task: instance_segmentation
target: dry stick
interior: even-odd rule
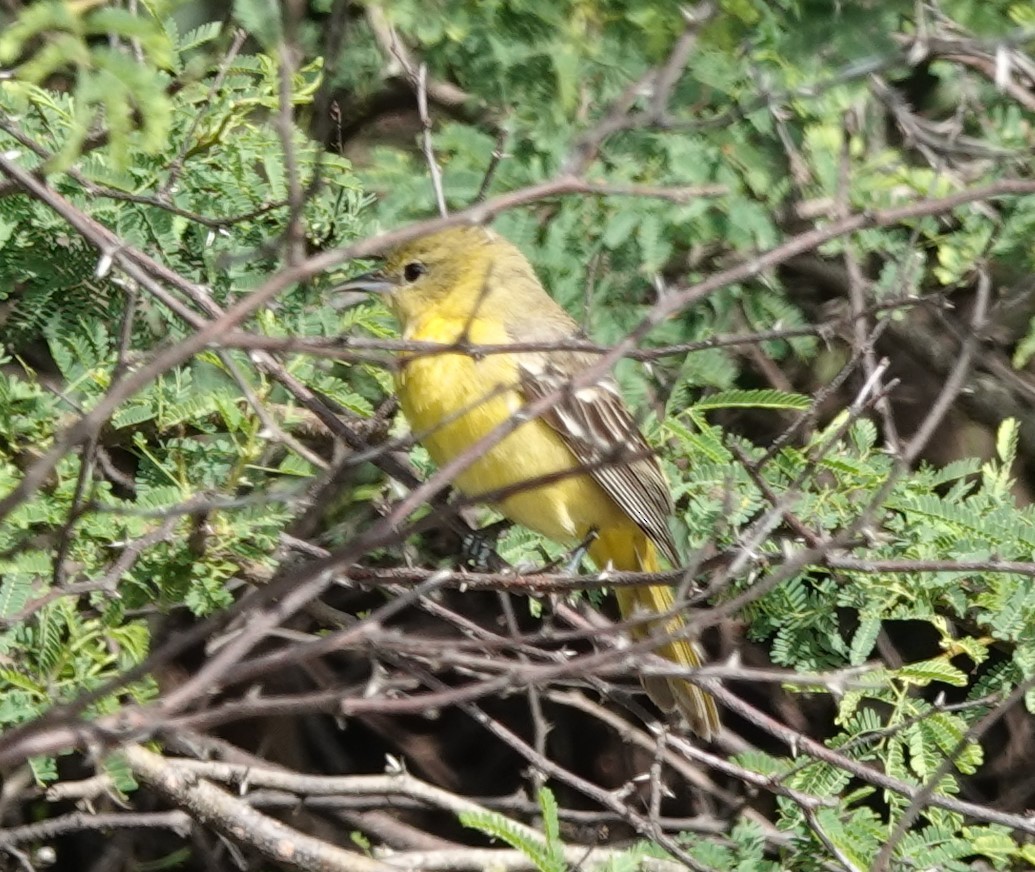
[[[422,62],[417,69],[414,83],[416,88],[419,114],[422,125],[422,148],[432,183],[436,202],[440,216],[445,218],[448,214],[443,185],[442,172],[435,155],[432,139],[432,123],[428,108],[427,91],[427,67]],[[413,70],[406,71],[412,76]]]
[[[310,790],[340,790],[345,788],[346,783],[351,784],[357,789],[362,780],[346,779],[330,779],[321,777],[286,775],[278,770],[258,776],[264,783],[286,786],[290,784]],[[589,789],[592,795],[600,801],[602,797],[611,797],[598,788],[573,776],[565,778],[566,771],[550,762],[546,765],[546,758],[521,742],[517,750],[523,753],[525,747],[532,756],[528,758],[543,770],[571,783],[571,779],[575,778],[573,786],[585,793]],[[477,717],[478,722],[490,729],[495,722],[488,718],[473,706],[467,707],[462,706]],[[635,820],[630,820],[628,811],[622,804],[616,804],[605,799],[605,804],[625,819],[635,824]],[[462,696],[454,693],[450,699],[443,700],[443,704],[455,705],[462,702]],[[505,733],[501,737],[506,741],[517,738],[501,725],[495,725]],[[394,648],[383,653],[388,660],[399,659]],[[250,773],[255,771],[254,766],[237,767],[236,771]],[[378,782],[367,780],[368,784],[374,785],[380,791],[386,782]],[[507,678],[504,686],[513,686],[513,679]],[[448,688],[439,692],[443,697],[451,693]],[[430,679],[436,686],[445,687],[436,679]],[[418,711],[426,711],[428,706],[422,705]],[[191,765],[207,766],[212,764],[184,764]],[[424,678],[426,684],[430,681],[428,677]],[[670,848],[678,851],[678,847]]]
[[[498,344],[444,343],[418,340],[347,337],[326,338],[312,337],[274,337],[234,331],[221,338],[221,347],[273,352],[300,353],[352,362],[369,362],[391,367],[400,351],[414,357],[425,357],[458,354],[485,356],[526,352],[575,351],[604,355],[611,347],[580,338]],[[812,325],[730,334],[717,334],[706,339],[631,350],[626,356],[629,360],[652,361],[672,356],[682,356],[708,350],[804,337],[830,338],[838,326],[852,323],[857,316],[849,312]],[[931,306],[933,299],[910,296],[876,303],[865,310],[859,317],[866,318],[882,313],[923,306]]]
[[[627,677],[631,667],[649,675],[699,681],[710,687],[715,680],[766,682],[826,688],[839,693],[861,686],[857,677],[864,667],[817,675],[750,669],[734,663],[708,665],[689,670],[646,652],[637,656],[622,649],[526,668],[517,662],[449,655],[449,645],[433,652],[424,648],[415,654],[402,644],[397,634],[382,640],[371,637],[361,650],[388,659],[406,656],[493,675],[460,686],[395,697],[369,697],[364,689],[351,693],[339,687],[281,696],[247,696],[242,700],[222,703],[216,709],[178,715],[152,725],[137,715],[130,721],[139,735],[162,729],[209,729],[242,719],[323,712],[341,716],[380,715],[407,715],[426,716],[429,711],[437,711],[523,687],[531,683],[544,684],[562,679],[579,679],[592,682],[608,675]],[[237,685],[257,670],[247,663],[247,674],[234,673],[224,677],[225,686]],[[284,658],[286,662],[304,661],[309,658],[290,649]],[[264,665],[279,658],[271,657],[262,659]],[[109,719],[98,725],[110,730]],[[352,646],[339,646],[345,651]]]
[[[676,585],[685,577],[684,570],[668,570],[655,573],[633,572],[599,572],[588,575],[549,573],[518,574],[513,572],[491,573],[476,573],[464,570],[451,571],[442,581],[443,587],[479,591],[505,591],[529,594],[570,593],[578,590],[664,584]],[[849,556],[827,555],[822,563],[829,568],[871,574],[889,573],[900,574],[929,572],[969,574],[992,572],[1035,577],[1035,562],[1002,560],[993,557],[986,560],[960,561],[925,559],[872,559]],[[440,571],[410,567],[378,567],[356,566],[347,569],[348,580],[375,587],[400,584],[407,585],[419,584]],[[738,552],[723,552],[703,562],[700,572],[706,574],[727,564]]]
[[[810,547],[821,548],[824,542],[823,537],[812,532],[791,510],[789,494],[797,494],[814,473],[813,465],[805,465],[800,473],[786,485],[787,493],[782,496],[776,494],[761,474],[761,467],[775,456],[777,446],[782,444],[812,416],[819,399],[810,410],[803,415],[780,435],[757,462],[752,462],[736,444],[729,445],[731,452],[745,470],[759,492],[775,510],[782,507],[782,513],[773,512],[769,513],[783,522]],[[835,447],[865,410],[868,403],[875,400],[872,393],[887,366],[885,362],[871,374],[860,390],[839,427],[827,435],[824,442],[814,451],[816,461]],[[737,575],[746,556],[762,543],[760,538],[757,545],[746,548],[733,562],[727,572],[731,577]],[[842,370],[835,379],[835,383],[848,376],[858,362],[858,353]],[[771,521],[766,525],[764,516],[755,526],[765,526],[765,535],[776,526]]]
[[[863,369],[868,377],[873,377],[878,368],[873,339],[868,334],[868,324],[865,316],[867,283],[857,256],[850,243],[845,246],[843,257],[848,281],[848,289],[853,319],[853,342],[855,353],[862,355]],[[850,132],[844,124],[842,130],[842,143],[839,166],[837,199],[838,203],[837,215],[842,217],[850,212],[849,200],[851,185]],[[875,404],[883,424],[885,444],[892,454],[898,454],[901,447],[889,397],[884,396]]]
[[[365,7],[365,14],[372,33],[382,53],[394,58],[412,83],[414,79],[413,72],[418,65],[407,46],[400,38],[380,6],[375,4],[370,4]],[[436,102],[445,106],[454,107],[480,103],[479,98],[463,90],[450,81],[428,81],[427,88],[430,95]],[[397,76],[399,71],[390,67],[383,71],[387,77]]]
[[[992,572],[1021,575],[1035,577],[1035,562],[1008,561],[991,558],[987,560],[959,561],[920,559],[886,560],[835,556],[828,559],[827,567],[856,572],[877,574],[890,573],[914,573],[927,572],[973,574]]]
[[[875,872],[882,872],[889,869],[894,849],[907,833],[910,827],[928,803],[937,805],[935,792],[939,783],[955,767],[955,762],[971,743],[976,742],[1015,705],[1023,702],[1026,694],[1035,688],[1035,677],[1027,679],[1014,688],[1012,692],[989,712],[966,730],[957,743],[910,799],[910,803],[900,818],[890,836],[884,843],[871,868]]]
[[[424,810],[427,806],[410,798],[371,796],[359,796],[299,797],[289,792],[272,790],[257,790],[247,795],[248,802],[257,808],[296,810],[300,807],[316,810],[336,811],[342,809],[381,809],[388,805],[395,810]],[[666,832],[691,832],[712,835],[721,835],[729,829],[722,821],[705,813],[691,817],[662,817],[657,822]],[[522,791],[505,797],[479,797],[475,801],[489,810],[507,814],[517,814],[532,818],[542,817],[541,805],[529,800]],[[612,812],[599,809],[586,810],[558,808],[559,820],[593,828],[595,833],[610,823],[618,822],[625,823],[624,819]]]
[[[699,790],[706,784],[714,784],[709,776],[689,764],[689,760],[703,764],[759,788],[771,790],[772,786],[769,779],[713,754],[706,752],[689,742],[675,743],[671,735],[666,734],[666,740],[661,743],[661,758],[689,784]],[[658,743],[644,732],[605,707],[593,702],[580,692],[566,691],[548,691],[546,697],[557,703],[589,714],[615,731],[619,738],[646,751],[654,751]],[[763,814],[746,806],[743,810],[744,816],[755,823],[765,832],[767,840],[779,845],[787,845],[787,839]],[[836,802],[829,798],[812,796],[781,785],[778,792],[802,806],[835,806]]]
[[[377,39],[399,62],[416,93],[418,112],[422,127],[422,150],[429,173],[439,214],[443,218],[449,216],[444,192],[441,168],[435,156],[432,138],[433,125],[428,106],[428,81],[427,66],[423,63],[415,64],[409,53],[381,11],[372,7],[368,12],[368,19]]]
[[[484,200],[487,195],[498,170],[504,158],[508,156],[506,150],[510,132],[507,128],[501,127],[496,136],[496,142],[490,157],[490,161],[486,169],[479,189],[471,202],[472,205]]]
[[[841,864],[839,868],[845,872],[863,872],[860,868],[826,833],[813,808],[801,808],[802,814],[811,831],[833,857]]]
[[[279,821],[257,811],[245,802],[204,780],[185,772],[179,771],[160,756],[138,745],[129,745],[122,748],[121,753],[135,776],[176,806],[187,810],[193,818],[238,842],[252,847],[274,862],[309,872],[385,872],[389,868],[382,863],[359,854],[347,851],[286,826]]]
[[[70,832],[101,830],[115,830],[131,828],[149,828],[170,829],[185,837],[190,833],[192,822],[190,815],[182,811],[139,813],[122,812],[112,813],[93,813],[78,811],[34,823],[0,830],[0,851],[12,845],[48,841]]]
[[[334,817],[354,830],[358,830],[378,840],[392,852],[389,857],[407,856],[410,851],[462,851],[466,847],[460,842],[442,838],[411,824],[400,818],[393,808],[391,811],[378,807],[367,809],[357,809],[341,808],[335,810]],[[374,849],[374,853],[379,855],[388,851]]]
[[[159,707],[164,711],[172,712],[196,699],[203,698],[211,688],[217,686],[225,668],[235,663],[260,642],[265,633],[299,610],[311,599],[327,588],[332,582],[329,571],[325,569],[315,573],[317,580],[315,592],[308,584],[285,592],[282,598],[264,611],[258,611],[246,616],[246,621],[236,636],[217,653],[211,655],[190,677],[164,696]],[[439,577],[432,576],[425,583],[386,603],[345,632],[347,636],[358,636],[364,634],[369,626],[379,625],[420,598],[436,590],[441,584]]]
[[[404,872],[495,872],[535,872],[544,868],[523,852],[517,850],[465,848],[455,850],[397,853],[384,857],[387,868]],[[566,868],[581,870],[604,868],[627,868],[629,853],[627,848],[564,846],[562,852]],[[645,872],[683,872],[687,867],[681,862],[657,858],[638,858],[636,868]]]
[[[439,711],[489,696],[500,695],[513,689],[515,682],[512,675],[505,673],[497,678],[460,687],[428,692],[415,697],[371,698],[360,692],[353,696],[345,696],[340,688],[335,688],[288,696],[249,698],[236,702],[223,703],[218,708],[194,714],[187,713],[154,725],[149,732],[172,727],[206,730],[237,721],[262,717],[296,716],[312,713],[324,713],[342,717],[360,716],[366,714],[427,716],[429,711]],[[376,650],[383,657],[390,653],[389,648]]]
[[[272,415],[268,412],[235,360],[224,349],[217,352],[228,372],[240,388],[242,395],[256,414],[263,426],[260,437],[271,438],[286,446],[312,465],[315,469],[328,470],[328,464],[320,455],[308,448],[295,437],[284,430]]]
[[[994,57],[990,54],[978,56],[952,48],[952,40],[927,39],[924,41],[930,53],[935,54],[940,58],[974,69],[1029,112],[1035,112],[1035,93],[1019,84],[1009,72],[1009,68],[1022,59],[1026,60],[1030,75],[1030,60],[1016,50],[997,49]],[[1000,76],[999,71],[1004,68],[1008,71]]]
[[[84,500],[84,496],[93,478],[93,472],[98,446],[98,434],[95,433],[81,445],[79,463],[75,485],[66,519],[60,528],[52,562],[51,586],[60,589],[64,587],[66,580],[65,562],[68,556],[73,540],[73,534],[76,524],[86,510],[87,504]]]
[[[907,445],[902,453],[902,461],[911,465],[919,456],[944,418],[953,402],[963,389],[979,344],[979,338],[985,326],[985,319],[991,288],[991,281],[986,269],[982,268],[979,272],[977,295],[971,326],[972,332],[963,339],[956,365],[950,372],[929,412]]]
[[[690,869],[699,872],[706,872],[676,841],[663,832],[651,821],[629,808],[614,792],[605,790],[570,771],[538,752],[520,737],[500,722],[490,717],[474,703],[467,702],[457,705],[461,710],[484,729],[521,756],[546,777],[556,779],[608,809],[619,814],[640,833],[650,838],[679,859]],[[410,666],[411,671],[427,685],[440,689],[446,687],[438,678],[422,669]],[[386,652],[386,659],[398,661],[390,652]]]
[[[254,767],[263,771],[273,771],[290,776],[295,773],[285,767],[279,766],[219,739],[192,731],[173,728],[162,732],[160,738],[168,751],[176,747],[179,752],[200,756],[204,759],[217,758],[222,762],[236,764],[249,775],[239,780],[248,791],[238,790],[251,806],[258,808],[285,808],[294,813],[304,804],[308,808],[331,813],[335,818],[349,826],[371,834],[389,844],[405,846],[409,850],[435,850],[457,847],[455,842],[433,836],[394,817],[385,808],[390,805],[392,809],[421,807],[414,801],[407,803],[395,799],[386,803],[385,798],[335,797],[337,801],[318,801],[281,791],[263,790],[251,793],[249,780]],[[173,765],[180,761],[171,758]],[[352,802],[341,802],[342,798]]]
[[[412,641],[408,644],[403,637],[389,636],[383,640],[373,639],[371,643],[379,646],[391,644],[393,651],[481,675],[507,673],[518,686],[530,683],[547,683],[558,679],[588,677],[586,656],[575,658],[565,657],[535,665],[519,660],[501,661],[497,653],[464,654],[456,642],[421,640]],[[787,684],[806,688],[825,687],[838,694],[857,688],[873,688],[862,680],[862,676],[875,671],[876,667],[864,665],[817,673],[793,672],[776,668],[757,668],[744,666],[735,657],[723,662],[714,662],[688,669],[660,656],[656,661],[652,656],[637,666],[646,674],[662,677],[682,677],[686,676],[744,682]],[[598,675],[628,677],[629,671],[626,662],[602,667],[593,671]],[[585,622],[592,629],[586,634],[598,639],[602,630],[612,631],[625,629],[622,625],[606,622],[600,617],[600,624]],[[420,712],[420,696],[407,700],[406,711]],[[384,700],[368,700],[375,711]],[[620,647],[626,661],[632,659],[624,645]],[[545,641],[556,641],[560,636],[544,636]],[[349,709],[354,702],[343,699],[343,706]],[[247,679],[234,675],[231,680],[235,683]],[[248,671],[262,674],[258,668]]]
[[[686,27],[673,46],[666,61],[659,69],[655,79],[651,103],[651,115],[659,121],[665,118],[672,94],[690,60],[701,30],[714,15],[716,11],[716,5],[710,0],[705,0],[692,8],[684,7],[682,11]]]
[[[27,872],[37,872],[37,867],[24,852],[20,850],[13,845],[7,845],[5,848],[6,852],[15,858],[21,868]]]
[[[88,486],[93,482],[93,474],[99,449],[99,434],[95,434],[81,447],[79,467],[67,519],[60,529],[53,559],[52,586],[58,589],[65,588],[66,580],[65,564],[73,541],[72,534],[77,522],[86,511],[83,498]],[[127,366],[127,357],[131,341],[136,307],[136,284],[132,283],[127,290],[127,300],[119,328],[118,355],[112,378],[117,382],[125,373]]]
[[[525,688],[530,713],[533,726],[534,740],[534,747],[537,752],[545,755],[547,751],[546,744],[550,728],[543,711],[539,689],[535,682],[527,682]],[[521,634],[512,601],[508,593],[502,591],[498,593],[498,598],[505,621],[510,639],[516,642]],[[526,667],[531,666],[529,655],[518,649],[516,657]]]
[[[489,815],[490,809],[476,802],[402,772],[380,775],[325,776],[308,774],[259,765],[167,758],[164,762],[176,771],[229,785],[241,793],[256,787],[286,791],[300,797],[322,797],[335,796],[358,797],[380,797],[388,806],[394,797],[406,797],[424,806],[444,810],[455,816],[463,813]],[[539,831],[515,821],[514,828],[526,838],[540,839]]]

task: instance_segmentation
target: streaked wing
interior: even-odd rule
[[[548,354],[523,354],[518,357],[522,390],[529,401],[560,392],[560,400],[541,416],[560,435],[579,461],[587,466],[589,473],[626,514],[652,539],[673,566],[680,564],[668,525],[668,519],[673,509],[669,488],[658,463],[624,402],[614,381],[606,379],[591,387],[571,389],[570,378],[593,363],[596,358],[581,354],[555,351]]]

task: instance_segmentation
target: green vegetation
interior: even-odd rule
[[[333,295],[362,239],[438,214],[414,90],[427,89],[431,145],[450,213],[485,204],[495,227],[526,250],[547,286],[600,346],[639,340],[616,374],[665,464],[677,505],[676,532],[689,560],[722,557],[694,579],[709,597],[691,612],[708,645],[752,652],[716,669],[746,708],[725,708],[734,742],[710,750],[728,763],[715,796],[697,801],[675,769],[664,815],[708,813],[723,826],[693,833],[666,826],[643,780],[599,786],[624,810],[604,806],[570,751],[591,729],[561,704],[549,709],[551,773],[499,732],[478,739],[508,746],[531,808],[463,813],[462,822],[523,852],[538,870],[569,869],[571,846],[590,843],[564,812],[600,808],[623,820],[636,844],[602,868],[635,870],[668,856],[711,870],[868,869],[886,845],[885,868],[1024,869],[1035,863],[1023,775],[1035,703],[1035,513],[1032,509],[1035,183],[1029,172],[1035,114],[1035,17],[1026,3],[957,0],[935,3],[719,0],[710,16],[675,2],[313,2],[298,21],[282,21],[266,0],[236,0],[229,23],[199,1],[10,3],[0,17],[0,720],[0,764],[32,773],[2,828],[59,814],[30,791],[104,768],[126,792],[136,783],[116,750],[225,706],[228,723],[258,677],[235,678],[251,658],[339,637],[346,665],[323,652],[318,679],[287,679],[268,693],[348,720],[349,700],[394,702],[486,680],[476,705],[493,706],[506,671],[557,664],[555,634],[572,629],[540,599],[518,610],[525,647],[442,624],[440,595],[408,596],[388,570],[456,568],[465,558],[433,533],[457,529],[424,501],[393,515],[414,479],[435,474],[389,406],[394,326],[382,303]],[[316,597],[330,584],[306,575],[298,540],[386,574],[333,603],[341,620],[294,601],[266,625],[293,572]],[[188,655],[161,646],[198,625],[222,644],[259,625],[255,640],[211,675],[211,700],[175,698],[169,670],[199,671],[224,649],[199,637]],[[568,555],[524,530],[509,529],[495,545],[504,561],[527,569]],[[526,740],[543,700],[516,678],[507,699],[533,711],[493,715]],[[377,771],[408,746],[386,729],[354,771]],[[615,669],[589,679],[577,663],[558,680],[608,702]],[[359,844],[379,846],[387,837],[350,820]],[[407,631],[393,636],[378,616],[388,602]],[[492,634],[510,632],[471,605],[470,620]],[[598,739],[599,756],[633,754],[615,737]],[[507,209],[506,194],[542,185],[542,195]],[[199,866],[170,834],[161,855]],[[341,701],[310,702],[312,686],[339,688]],[[452,790],[479,795],[459,763]],[[617,712],[644,726],[619,690]],[[730,798],[765,794],[749,813]],[[780,723],[750,720],[753,706]],[[480,722],[466,699],[455,710]]]

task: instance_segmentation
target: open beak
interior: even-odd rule
[[[397,289],[397,284],[386,277],[382,271],[375,270],[357,276],[334,288],[331,293],[351,291],[360,291],[370,293],[389,293]]]

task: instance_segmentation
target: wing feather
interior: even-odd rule
[[[652,450],[644,438],[613,380],[607,377],[592,387],[571,388],[571,377],[594,363],[595,357],[579,353],[554,351],[547,354],[523,354],[518,357],[522,391],[529,401],[560,392],[560,399],[541,417],[560,435],[579,461],[586,466],[591,476],[629,517],[633,519],[675,567],[680,563],[668,526],[673,507],[668,484]]]

